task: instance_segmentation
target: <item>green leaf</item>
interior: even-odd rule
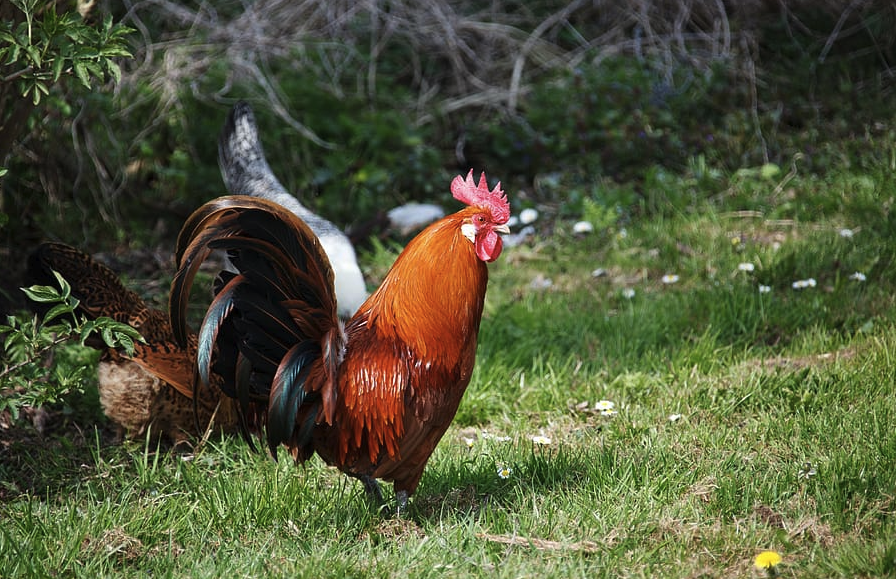
[[[101,331],[101,335],[104,342],[107,346],[112,347],[116,345],[115,339],[112,331],[110,327],[103,327]]]
[[[13,44],[9,51],[9,58],[6,64],[12,64],[18,60],[21,52],[21,48],[19,44]]]
[[[65,62],[65,58],[57,57],[53,62],[52,71],[52,75],[53,82],[57,82],[61,76]]]
[[[104,78],[103,70],[99,63],[94,60],[85,61],[85,65],[89,72],[95,77],[101,80]]]
[[[50,309],[44,317],[44,322],[45,324],[59,316],[66,314],[71,313],[75,310],[70,304],[66,303],[62,303],[57,305]]]
[[[124,47],[112,46],[108,46],[103,48],[100,54],[104,57],[125,57],[132,58],[132,53]]]
[[[63,299],[68,300],[71,295],[71,289],[70,285],[64,277],[57,271],[53,269],[53,274],[56,279],[60,289],[60,294]],[[77,302],[74,304],[77,305]]]
[[[61,301],[64,299],[56,288],[48,286],[35,285],[27,288],[20,288],[30,300],[41,303],[56,302]]]
[[[42,61],[41,56],[39,51],[37,47],[33,45],[25,46],[25,50],[33,65],[37,68],[41,67]]]
[[[81,335],[81,339],[80,341],[81,345],[85,345],[86,340],[96,329],[96,322],[92,320],[87,320],[80,328]]]
[[[119,345],[124,349],[127,356],[133,356],[135,350],[135,346],[134,342],[131,337],[124,333],[116,333],[116,339]]]
[[[84,87],[90,89],[89,75],[86,67],[83,61],[78,60],[73,63],[73,68],[76,75],[81,82]]]
[[[21,332],[11,332],[6,338],[4,341],[4,350],[7,352],[11,350],[14,344],[22,339],[22,335]]]
[[[112,77],[116,83],[120,83],[121,79],[121,71],[119,65],[112,60],[106,62],[107,71]]]

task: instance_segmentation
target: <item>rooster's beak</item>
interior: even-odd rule
[[[499,233],[508,234],[510,233],[510,229],[508,225],[507,224],[504,224],[494,227],[494,231],[498,232]]]

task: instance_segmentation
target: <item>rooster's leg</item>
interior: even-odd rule
[[[378,508],[382,508],[386,504],[383,497],[378,481],[374,478],[366,475],[357,476],[362,483],[369,498]]]
[[[400,518],[407,512],[408,496],[408,491],[404,490],[399,490],[395,492],[396,496],[396,516]]]

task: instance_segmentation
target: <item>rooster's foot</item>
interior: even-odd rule
[[[396,494],[396,517],[401,518],[407,513],[408,503],[408,492],[405,490],[397,490],[395,494]]]

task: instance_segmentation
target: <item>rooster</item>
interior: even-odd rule
[[[316,454],[345,473],[361,480],[368,495],[380,505],[384,503],[377,479],[393,482],[398,514],[407,509],[408,497],[415,492],[427,461],[452,420],[472,374],[488,276],[487,263],[496,260],[503,249],[500,234],[508,232],[509,204],[499,184],[490,192],[483,172],[477,185],[470,172],[465,179],[458,175],[451,184],[452,195],[468,207],[429,226],[406,245],[380,286],[345,325],[338,321],[331,268],[320,242],[307,225],[280,206],[260,198],[233,196],[213,200],[194,212],[180,232],[175,255],[179,269],[173,281],[169,307],[174,335],[186,345],[188,337],[185,314],[193,278],[203,260],[215,249],[226,250],[237,272],[222,271],[199,333],[197,356],[198,389],[209,388],[214,375],[222,376],[221,391],[238,401],[239,412],[254,413],[262,407],[268,445],[274,458],[281,443],[297,461],[304,462]]]
[[[57,285],[53,270],[60,273],[70,284],[73,296],[79,300],[77,313],[91,320],[104,315],[137,328],[146,343],[136,343],[133,357],[127,357],[101,340],[88,340],[87,344],[102,351],[98,369],[98,387],[101,405],[106,415],[117,424],[122,435],[143,436],[149,431],[153,436],[167,438],[177,444],[185,443],[191,435],[197,434],[197,417],[200,435],[208,425],[227,431],[237,431],[237,419],[235,405],[231,399],[221,396],[215,382],[197,398],[195,416],[192,390],[193,366],[197,341],[195,335],[188,335],[183,347],[175,342],[167,312],[149,307],[138,294],[126,288],[111,270],[75,248],[59,243],[44,243],[29,255],[27,276],[32,284]]]
[[[320,241],[329,259],[335,275],[335,289],[339,316],[345,318],[350,317],[367,297],[366,286],[358,264],[354,248],[346,235],[332,223],[310,211],[294,196],[288,192],[273,173],[267,161],[259,138],[258,129],[252,109],[248,103],[240,101],[233,108],[228,116],[218,142],[218,159],[223,179],[230,193],[254,196],[276,202],[293,212],[309,225]]]

